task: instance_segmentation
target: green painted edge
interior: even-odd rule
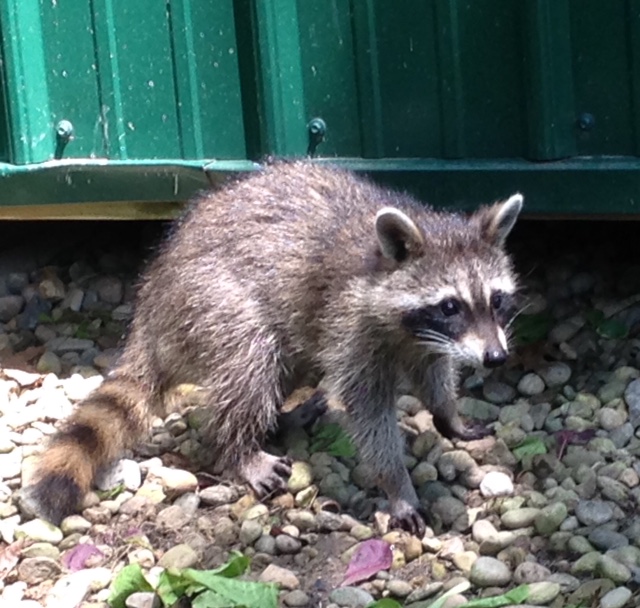
[[[430,204],[464,210],[521,191],[525,196],[525,214],[605,216],[622,215],[628,217],[640,214],[640,158],[585,158],[539,163],[511,159],[488,161],[477,160],[401,159],[317,158],[313,162],[334,164],[360,173],[369,174],[377,181],[395,188],[412,192]],[[24,166],[0,164],[0,208],[11,206],[101,202],[185,202],[197,192],[215,185],[228,176],[257,169],[260,164],[245,160],[177,161],[156,159],[145,161],[56,161]]]

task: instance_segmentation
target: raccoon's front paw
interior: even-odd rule
[[[290,459],[285,457],[278,457],[264,452],[260,452],[241,467],[240,473],[243,478],[251,487],[259,499],[263,499],[273,494],[287,491],[287,483],[292,471],[292,463]]]
[[[411,505],[405,501],[399,501],[391,506],[391,518],[389,524],[391,528],[400,528],[419,538],[424,536],[426,528],[425,522],[426,516],[422,510]]]
[[[433,422],[436,429],[442,436],[448,439],[458,438],[467,441],[476,440],[492,434],[491,430],[487,428],[486,424],[479,422],[465,423],[458,417],[447,418],[434,415]]]

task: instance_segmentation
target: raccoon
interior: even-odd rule
[[[165,241],[141,278],[132,322],[120,358],[101,386],[84,400],[53,439],[40,460],[30,493],[43,516],[55,522],[76,510],[98,470],[146,435],[152,415],[162,415],[163,394],[180,382],[201,386],[210,412],[203,436],[220,464],[233,471],[261,497],[285,489],[292,463],[262,450],[265,436],[275,429],[283,400],[309,375],[321,378],[328,394],[345,405],[354,441],[389,499],[392,524],[421,535],[425,529],[418,498],[403,462],[402,442],[394,410],[395,387],[401,377],[408,378],[442,436],[469,439],[486,434],[486,429],[465,426],[456,409],[457,373],[462,365],[496,367],[507,359],[507,330],[514,311],[516,276],[503,245],[523,206],[520,193],[468,216],[429,209],[407,195],[385,189],[345,170],[307,161],[277,161],[195,201]]]

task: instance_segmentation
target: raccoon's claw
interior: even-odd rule
[[[405,502],[392,508],[391,517],[389,524],[390,528],[400,528],[419,538],[423,537],[426,531],[425,516],[421,509],[412,506]]]
[[[273,494],[284,492],[287,490],[287,481],[291,474],[292,468],[292,463],[290,459],[285,457],[279,457],[263,452],[261,452],[242,467],[241,474],[253,490],[258,498],[262,499]]]

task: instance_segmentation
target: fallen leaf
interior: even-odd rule
[[[72,572],[75,572],[84,568],[88,560],[95,555],[100,556],[105,555],[94,545],[86,543],[81,543],[69,550],[64,556],[62,562],[65,567]]]
[[[13,569],[17,564],[19,560],[20,554],[24,544],[24,538],[21,538],[0,550],[0,581],[2,581]]]
[[[361,543],[353,555],[346,571],[345,578],[340,586],[345,586],[368,579],[382,570],[388,570],[391,566],[393,557],[390,544],[382,540],[376,539],[371,539]]]

